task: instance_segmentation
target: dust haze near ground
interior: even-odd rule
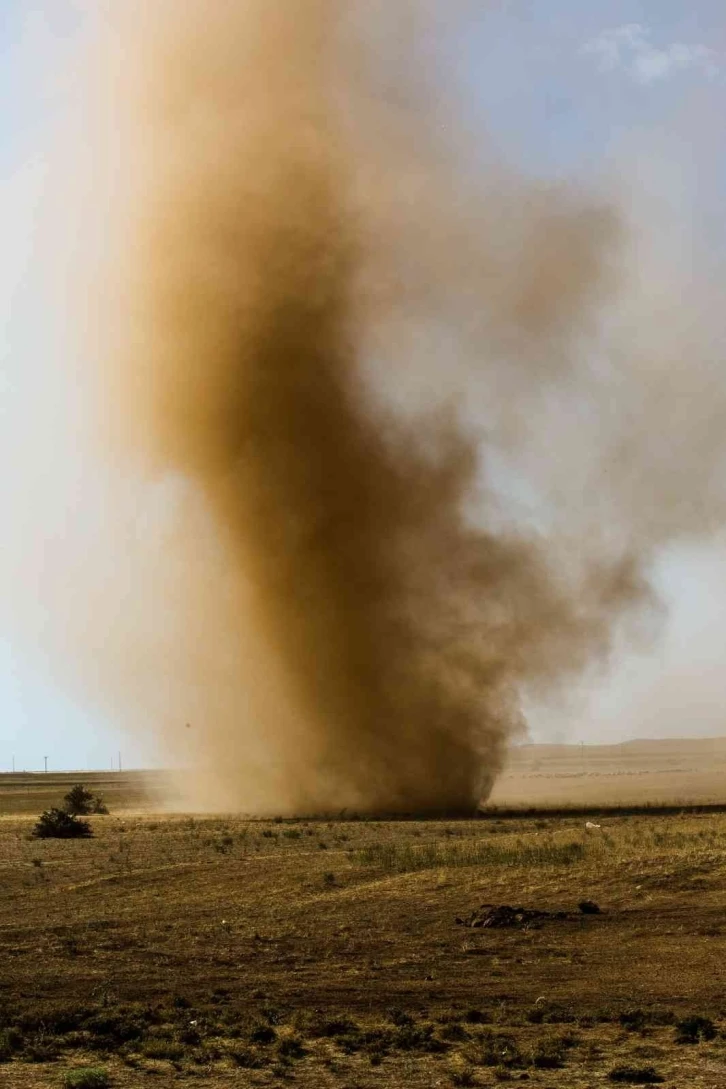
[[[90,584],[76,642],[82,656],[93,645],[93,668],[79,671],[128,729],[155,730],[170,755],[182,751],[198,771],[195,803],[247,810],[467,810],[489,793],[510,739],[522,731],[522,696],[548,694],[607,654],[620,619],[655,608],[646,573],[658,547],[718,525],[723,497],[717,465],[724,398],[706,383],[684,408],[677,370],[687,348],[690,373],[708,375],[715,332],[707,295],[683,298],[678,281],[642,284],[649,267],[614,193],[586,195],[574,185],[544,185],[520,176],[458,132],[429,35],[442,8],[357,11],[341,2],[190,4],[112,7],[97,46],[96,93],[122,172],[112,194],[101,282],[91,291],[97,416],[116,464],[144,474],[159,508],[126,556],[128,593],[107,623],[109,582]],[[657,418],[679,404],[681,436],[696,442],[678,457]],[[689,316],[673,328],[668,300],[677,293]]]

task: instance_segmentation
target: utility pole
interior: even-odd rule
[[[47,775],[48,768],[47,763],[48,765],[48,756],[44,756],[45,772]]]
[[[118,753],[118,770],[120,774],[122,770],[122,765],[121,752],[120,750]]]

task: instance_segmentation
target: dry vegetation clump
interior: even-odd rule
[[[630,1064],[618,1064],[609,1072],[608,1077],[610,1081],[622,1084],[641,1085],[662,1083],[665,1079],[659,1075],[653,1066],[638,1066]]]
[[[64,1089],[107,1089],[111,1084],[110,1078],[105,1069],[98,1067],[86,1067],[64,1072],[62,1083]]]
[[[696,1015],[685,1018],[676,1023],[676,1042],[680,1044],[696,1044],[702,1041],[712,1041],[716,1036],[716,1029],[713,1021],[709,1018]]]
[[[419,870],[455,867],[472,867],[502,868],[570,866],[584,858],[587,845],[581,841],[559,842],[552,840],[541,842],[527,842],[519,840],[506,844],[493,844],[472,839],[458,844],[432,842],[412,845],[407,843],[385,842],[366,845],[355,856],[356,861],[384,872],[405,873]]]

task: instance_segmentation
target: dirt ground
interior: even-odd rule
[[[70,1085],[143,1085],[411,1087],[521,1084],[562,1089],[657,1083],[675,1089],[726,1087],[726,814],[609,812],[587,826],[582,816],[505,817],[495,814],[471,821],[277,820],[157,815],[144,808],[142,786],[135,776],[99,782],[112,814],[91,818],[94,838],[76,841],[34,840],[32,814],[61,798],[68,781],[0,779],[0,1085],[9,1089]],[[551,913],[500,927],[460,925],[483,904],[518,906]],[[577,905],[594,900],[601,911],[584,914]]]

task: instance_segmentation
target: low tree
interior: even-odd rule
[[[66,813],[74,815],[86,815],[92,812],[94,797],[93,793],[81,784],[77,784],[66,794],[63,800],[63,808]]]
[[[34,828],[33,834],[34,838],[59,838],[66,839],[91,837],[93,833],[90,824],[63,809],[51,808],[41,814]]]
[[[78,816],[92,814],[108,814],[108,809],[101,796],[95,795],[81,784],[76,784],[64,797],[63,809],[66,813]]]

